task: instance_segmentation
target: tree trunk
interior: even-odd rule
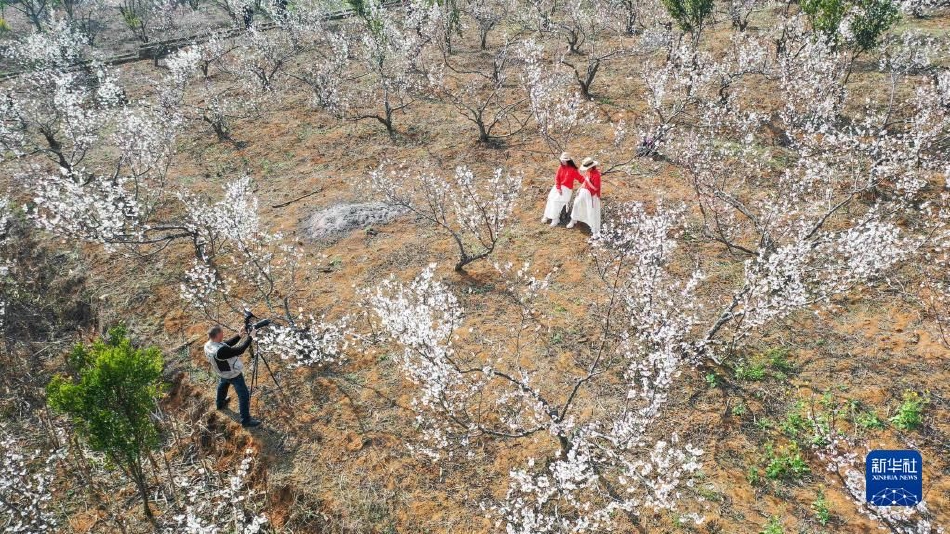
[[[581,92],[581,94],[585,100],[592,100],[589,89],[589,82],[585,82],[584,80],[578,79],[579,84]]]
[[[485,127],[484,122],[480,119],[476,121],[479,132],[479,142],[483,144],[488,144],[490,141],[490,136],[487,131]]]
[[[62,146],[52,134],[44,129],[42,133],[47,142],[50,151],[57,157],[60,167],[71,173],[72,171],[72,167],[69,162],[65,157],[62,151]]]
[[[132,466],[132,473],[143,503],[143,511],[147,519],[154,523],[155,520],[149,504],[148,490],[146,486],[141,466]]]
[[[386,128],[389,135],[392,140],[396,137],[392,119],[393,111],[387,96],[384,102],[385,110],[385,118],[381,120]]]

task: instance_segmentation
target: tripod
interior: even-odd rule
[[[284,394],[283,388],[277,379],[264,355],[259,353],[255,350],[256,342],[252,340],[251,344],[249,346],[249,351],[253,361],[252,366],[250,390],[252,391],[256,389],[258,376],[258,362],[262,361],[269,375],[276,385],[279,393],[283,396]]]

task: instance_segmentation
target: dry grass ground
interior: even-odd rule
[[[950,525],[948,352],[930,318],[909,291],[886,290],[847,295],[831,311],[797,315],[763,335],[747,353],[754,360],[772,349],[787,348],[786,365],[768,364],[765,378],[753,381],[738,380],[730,368],[685,371],[655,433],[661,437],[675,431],[705,450],[703,475],[684,497],[684,510],[698,510],[708,518],[702,526],[680,524],[675,514],[646,515],[641,519],[648,532],[758,533],[771,516],[780,518],[786,532],[870,532],[876,526],[860,515],[834,478],[806,448],[802,451],[810,472],[793,481],[770,481],[761,476],[768,444],[781,448],[790,443],[780,428],[799,403],[810,413],[838,411],[837,424],[848,433],[864,435],[872,448],[917,447],[924,456],[926,500],[941,525]],[[550,336],[557,351],[526,364],[571,372],[573,355],[588,348],[587,332],[596,322],[588,313],[598,298],[589,282],[594,273],[585,230],[552,229],[538,222],[557,162],[537,136],[515,137],[500,149],[477,146],[475,129],[446,104],[422,100],[397,117],[398,138],[391,141],[375,122],[343,123],[307,108],[305,95],[291,93],[260,117],[236,124],[234,137],[242,144],[220,143],[198,125],[182,139],[173,178],[212,195],[226,181],[246,171],[253,175],[265,226],[282,233],[319,267],[305,274],[307,307],[335,316],[358,310],[358,289],[371,287],[391,274],[408,281],[431,262],[460,296],[466,310],[465,325],[486,336],[505,336],[506,307],[496,294],[497,273],[485,262],[474,263],[463,276],[453,271],[455,246],[446,236],[407,217],[369,233],[358,231],[331,244],[307,241],[300,225],[314,211],[336,203],[365,200],[363,182],[383,161],[422,161],[435,154],[447,170],[462,163],[483,174],[498,166],[525,176],[524,192],[496,261],[530,262],[535,273],[558,272],[552,287]],[[213,386],[198,342],[184,355],[169,356],[187,374],[173,387],[165,408],[176,416],[202,422],[215,442],[237,456],[250,443],[264,458],[257,485],[267,491],[271,522],[294,532],[347,533],[483,533],[500,531],[479,504],[505,495],[508,471],[557,447],[548,435],[513,441],[494,440],[476,443],[474,461],[434,465],[411,455],[405,447],[414,437],[409,390],[384,347],[353,350],[342,369],[331,372],[286,369],[277,361],[288,398],[281,398],[267,380],[251,406],[266,421],[262,429],[247,433],[211,409]],[[101,299],[101,321],[126,319],[137,334],[169,347],[201,338],[208,324],[184,309],[177,296],[181,256],[169,255],[146,264],[88,249],[90,286]],[[602,120],[643,116],[641,89],[631,80],[634,64],[622,59],[603,69],[594,86],[598,122],[582,127],[568,149],[577,156],[592,155],[608,166],[614,161],[611,130]],[[633,201],[646,203],[688,201],[693,194],[677,169],[662,161],[638,160],[623,172],[604,176],[604,205]],[[905,389],[929,393],[922,430],[866,429],[848,422],[847,400],[885,421],[895,412]],[[706,246],[709,277],[727,288],[741,272],[736,259],[720,248]],[[834,519],[825,527],[816,522],[812,505],[822,489]],[[913,21],[913,26],[945,34],[950,17]],[[98,523],[87,512],[75,516],[69,530],[83,533]],[[154,71],[147,62],[122,67],[127,81]],[[276,210],[270,207],[321,188],[324,192]],[[710,387],[705,377],[712,372],[729,386]],[[909,288],[915,284],[913,264],[902,269]],[[459,349],[481,350],[477,339],[468,338]],[[858,74],[854,87],[868,83]],[[465,47],[458,54],[479,54]]]

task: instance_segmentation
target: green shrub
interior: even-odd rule
[[[837,38],[840,25],[848,9],[848,3],[844,0],[801,0],[800,5],[802,10],[806,15],[816,33],[820,33],[830,40],[836,40]]]
[[[47,402],[52,409],[68,416],[74,424],[78,434],[84,438],[92,449],[103,453],[135,482],[143,502],[146,517],[152,519],[147,486],[147,476],[143,468],[143,459],[158,443],[158,431],[151,417],[161,393],[162,356],[158,348],[136,349],[132,345],[123,327],[110,330],[108,340],[98,340],[90,346],[77,345],[67,359],[76,377],[55,376],[47,386]]]
[[[811,23],[814,30],[828,41],[836,45],[844,45],[862,52],[872,50],[880,44],[881,37],[896,23],[899,17],[898,6],[891,0],[802,0],[799,4]],[[842,42],[840,27],[844,17],[850,12],[855,13],[850,25],[850,34],[847,42]]]
[[[706,19],[712,12],[714,5],[713,0],[663,0],[663,4],[666,8],[670,16],[684,32],[696,34],[702,29]]]
[[[853,35],[853,47],[861,51],[868,51],[877,47],[884,33],[894,25],[899,20],[899,11],[897,5],[890,0],[860,0],[854,3],[858,8],[859,12],[852,23],[851,28]]]

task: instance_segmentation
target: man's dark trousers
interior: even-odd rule
[[[249,408],[250,396],[243,374],[243,373],[231,379],[220,378],[219,384],[217,388],[216,404],[219,410],[224,408],[225,398],[226,398],[229,385],[233,385],[239,401],[239,410],[242,424],[248,423],[251,419]]]

